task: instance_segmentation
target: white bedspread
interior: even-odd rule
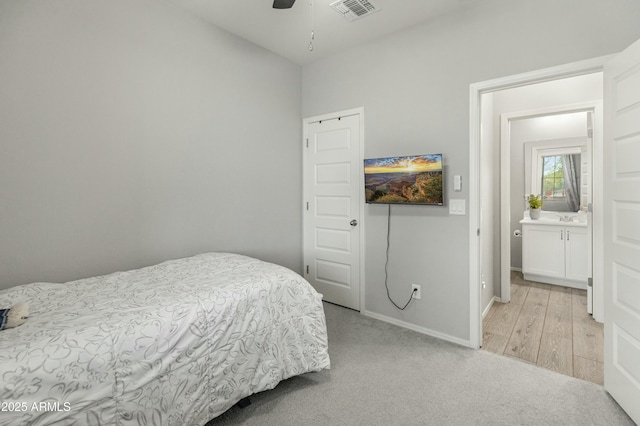
[[[330,368],[324,312],[320,296],[304,279],[286,268],[243,256],[223,253],[209,253],[145,268],[75,281],[63,284],[35,283],[0,291],[0,308],[25,301],[31,310],[30,318],[21,326],[0,332],[0,425],[46,425],[56,422],[61,425],[203,425],[248,395],[275,387],[281,380],[307,372]]]

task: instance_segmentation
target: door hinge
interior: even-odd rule
[[[480,228],[478,228],[477,231],[477,236],[480,236]]]
[[[587,286],[589,287],[593,287],[593,278],[591,277],[589,277],[587,282]]]
[[[308,212],[309,208],[309,202],[306,202],[306,209]]]
[[[309,265],[306,265],[306,273],[308,276],[309,272]]]
[[[588,129],[588,138],[593,138],[593,131],[592,129]]]
[[[306,146],[308,149],[309,145],[309,140],[307,137],[306,142]]]

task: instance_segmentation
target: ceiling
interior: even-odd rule
[[[459,9],[465,8],[481,0],[369,0],[379,11],[356,21],[351,22],[328,5],[335,0],[297,0],[291,9],[278,10],[272,8],[272,0],[169,0],[209,22],[253,43],[263,47],[300,65],[304,65],[339,52],[432,19]],[[312,15],[314,32],[313,51],[308,51],[312,26]]]

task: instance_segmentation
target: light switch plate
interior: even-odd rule
[[[454,191],[459,192],[462,190],[461,176],[459,175],[454,175]]]
[[[450,215],[465,215],[466,213],[465,200],[463,199],[450,199],[449,202],[449,211]]]

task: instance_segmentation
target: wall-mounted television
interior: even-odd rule
[[[365,197],[366,203],[375,204],[404,204],[443,205],[443,175],[442,154],[429,154],[425,155],[405,156],[364,159],[365,181]]]

